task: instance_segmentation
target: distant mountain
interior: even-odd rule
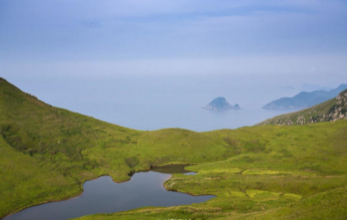
[[[223,97],[218,97],[213,100],[205,107],[203,107],[204,109],[216,111],[230,110],[231,109],[236,110],[240,109],[240,106],[237,104],[234,105],[234,106],[227,102],[225,98]]]
[[[311,91],[323,90],[328,91],[334,89],[331,87],[327,87],[319,85],[306,83],[304,84],[302,84],[301,89],[302,91],[313,92]]]
[[[307,109],[292,113],[281,115],[265,121],[260,123],[259,125],[273,124],[286,125],[300,125],[304,124],[321,122],[326,121],[334,121],[347,118],[347,90],[342,92],[335,98],[320,104]]]
[[[267,105],[263,106],[263,109],[275,110],[288,109],[301,109],[311,107],[318,104],[326,101],[335,97],[341,92],[346,89],[347,89],[347,84],[341,84],[340,86],[335,89],[328,91],[321,90],[317,91],[309,92],[302,92],[295,96],[291,98],[283,98],[279,99],[267,104]]]

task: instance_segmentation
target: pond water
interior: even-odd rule
[[[215,197],[210,195],[200,196],[192,196],[187,194],[167,191],[163,186],[163,183],[170,178],[172,173],[176,173],[195,174],[184,170],[183,166],[175,166],[173,167],[167,167],[155,168],[148,172],[142,172],[136,173],[132,176],[131,180],[123,183],[115,183],[110,176],[103,176],[97,179],[85,182],[83,186],[84,191],[82,195],[68,200],[58,202],[54,202],[32,207],[4,218],[6,220],[61,220],[78,217],[91,214],[102,213],[112,213],[148,206],[157,206],[165,207],[190,204],[203,202]]]

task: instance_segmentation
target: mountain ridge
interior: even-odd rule
[[[275,118],[268,119],[258,124],[259,125],[275,124],[284,125],[299,125],[316,123],[320,122],[335,121],[347,118],[347,88],[334,98],[325,102],[306,109],[300,111],[282,115],[274,117]]]
[[[311,92],[301,92],[293,97],[287,97],[278,99],[267,104],[263,106],[263,109],[273,110],[288,109],[301,109],[311,107],[318,104],[326,101],[334,97],[335,97],[341,92],[346,89],[347,89],[347,84],[341,84],[336,88],[329,91],[319,90]]]

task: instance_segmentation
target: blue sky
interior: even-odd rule
[[[52,77],[62,76],[71,77],[79,77],[83,76],[96,77],[101,75],[110,76],[117,74],[251,74],[307,74],[344,76],[347,65],[347,2],[342,0],[266,0],[262,1],[250,0],[220,0],[216,1],[198,0],[51,0],[0,0],[0,70],[5,77],[41,76]]]

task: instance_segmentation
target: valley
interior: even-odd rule
[[[291,126],[272,125],[245,127],[232,130],[226,129],[204,132],[196,132],[177,128],[152,131],[142,131],[121,127],[44,103],[33,96],[23,92],[2,78],[0,84],[0,208],[0,216],[2,217],[35,205],[71,198],[82,194],[82,186],[85,181],[108,175],[116,182],[128,181],[131,174],[158,166],[172,164],[195,164],[185,169],[198,173],[192,176],[175,173],[164,185],[167,190],[189,193],[193,195],[211,194],[217,197],[204,203],[173,207],[149,207],[113,214],[100,214],[82,217],[79,219],[139,219],[140,217],[148,219],[186,218],[197,219],[291,219],[314,219],[318,216],[333,219],[337,219],[347,215],[346,185],[347,179],[347,121],[343,119],[337,121]]]

